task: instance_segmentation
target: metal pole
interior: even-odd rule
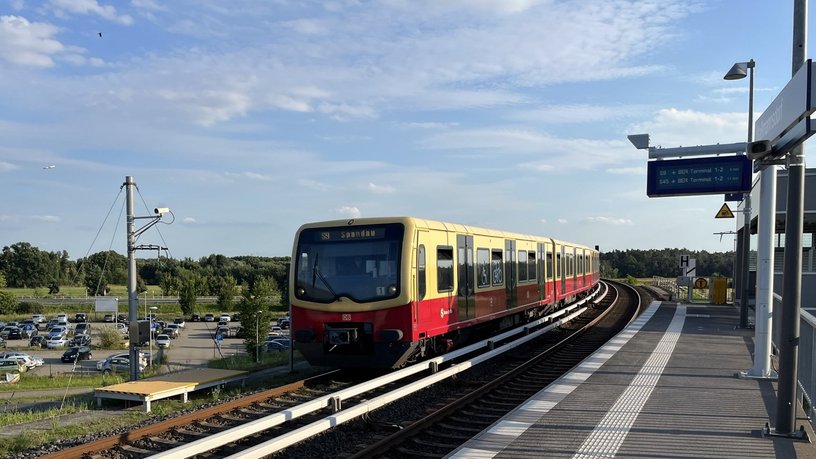
[[[135,233],[134,226],[135,222],[133,188],[135,184],[132,176],[126,176],[124,185],[126,188],[127,226],[126,224],[127,238],[128,266],[128,290],[129,336],[130,376],[130,380],[134,381],[138,380],[139,374],[139,364],[138,335],[139,330],[137,317],[138,313],[138,305],[136,273],[135,244]]]
[[[740,328],[747,328],[748,326],[749,284],[749,277],[750,237],[751,215],[751,201],[750,192],[744,194],[744,209],[743,207],[744,216],[742,252],[741,274],[741,291]]]
[[[789,172],[786,214],[783,283],[779,367],[778,397],[776,419],[776,433],[780,435],[792,435],[794,431],[796,411],[800,325],[801,289],[802,267],[801,261],[803,229],[804,197],[804,148],[800,146],[793,149],[789,155]],[[807,0],[794,0],[792,63],[792,76],[805,63],[807,44]]]
[[[256,363],[259,363],[259,350],[260,346],[259,339],[259,327],[260,311],[256,312],[256,343],[255,341],[256,347]]]
[[[766,166],[760,172],[760,201],[758,221],[757,251],[757,288],[755,314],[755,352],[753,368],[748,372],[748,376],[755,378],[776,378],[776,374],[772,372],[770,366],[773,295],[773,277],[774,257],[773,244],[775,232],[776,204],[776,168],[772,166]],[[750,74],[749,103],[749,142],[753,142],[753,112],[754,60],[749,61]]]

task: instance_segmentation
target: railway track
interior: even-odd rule
[[[621,330],[637,315],[641,307],[641,300],[637,291],[628,286],[618,285],[612,287],[617,294],[605,297],[594,309],[597,314],[586,314],[570,323],[569,330],[565,330],[562,336],[551,336],[515,356],[516,362],[509,362],[505,371],[498,371],[496,377],[479,384],[472,384],[475,388],[406,427],[351,455],[352,459],[378,457],[396,458],[443,457],[523,403],[539,391],[557,379],[594,352]]]
[[[429,365],[430,370],[419,369],[406,376],[386,376],[362,383],[338,371],[253,395],[242,399],[138,429],[127,434],[92,442],[46,456],[53,459],[86,458],[198,457],[202,455],[222,457],[245,455],[263,457],[272,454],[287,457],[330,453],[336,457],[351,456],[363,457],[379,454],[377,448],[392,448],[407,457],[422,451],[406,443],[404,438],[417,437],[404,432],[414,431],[424,424],[433,425],[433,413],[421,418],[431,406],[438,413],[455,413],[454,407],[463,404],[462,386],[466,388],[471,398],[494,408],[486,409],[495,413],[508,411],[525,399],[522,394],[538,390],[579,361],[583,357],[567,357],[566,349],[598,347],[609,338],[597,337],[598,345],[568,343],[565,336],[574,333],[606,309],[613,295],[607,294],[601,303],[580,308],[557,320],[549,318],[548,334],[543,330],[533,333],[542,335],[537,343],[521,345],[508,352],[503,364],[480,365],[478,370],[469,370],[471,364],[456,363],[463,359],[467,349],[439,365]],[[452,384],[456,390],[420,390],[429,378],[439,381],[460,373]],[[530,355],[543,353],[542,348],[550,349],[549,370],[534,370]],[[401,414],[398,421],[376,419],[380,414],[402,410],[406,404],[419,403],[423,409],[408,408],[409,413]],[[343,424],[348,425],[310,441],[299,443],[301,439],[328,426]],[[461,439],[471,438],[479,425],[462,426],[456,435],[452,426],[449,436]],[[487,382],[482,375],[503,374],[505,379],[514,379],[502,390],[498,382]],[[475,386],[495,387],[492,401],[472,393]],[[498,349],[475,359],[489,360],[489,354],[515,345],[505,344],[500,335],[494,344]],[[404,402],[392,404],[392,392],[417,393],[406,397]],[[523,379],[513,375],[527,367],[529,376]],[[351,440],[343,437],[343,429],[353,431]],[[435,440],[420,440],[418,444],[433,445]],[[489,420],[480,413],[480,426]],[[458,418],[454,414],[444,425]],[[362,428],[367,435],[354,433]],[[470,416],[469,411],[464,411],[459,416]],[[425,402],[411,402],[412,397],[421,400]],[[400,436],[391,436],[393,431],[399,431]],[[339,437],[332,440],[335,431]]]

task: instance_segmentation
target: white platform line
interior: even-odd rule
[[[671,356],[681,334],[686,315],[686,306],[678,306],[674,316],[666,332],[647,361],[624,392],[610,409],[602,420],[580,447],[572,459],[599,458],[614,458],[643,407],[651,395]]]
[[[563,376],[540,391],[516,410],[508,414],[499,421],[479,434],[460,448],[450,454],[445,458],[468,459],[488,459],[492,458],[509,445],[532,424],[523,422],[513,421],[514,416],[520,412],[527,416],[531,413],[541,416],[545,414],[571,393],[631,339],[651,318],[659,308],[659,302],[653,302],[636,320],[629,324],[627,328],[583,361],[569,373]],[[489,436],[489,439],[481,440],[482,436]]]

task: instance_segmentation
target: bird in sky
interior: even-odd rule
[[[48,166],[44,166],[41,168],[46,169],[53,169],[57,166],[53,165],[46,165]]]
[[[102,32],[98,32],[98,36],[101,38],[103,36]]]

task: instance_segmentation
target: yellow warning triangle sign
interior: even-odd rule
[[[716,215],[715,218],[733,218],[735,217],[733,213],[727,204],[728,203],[724,203]]]

